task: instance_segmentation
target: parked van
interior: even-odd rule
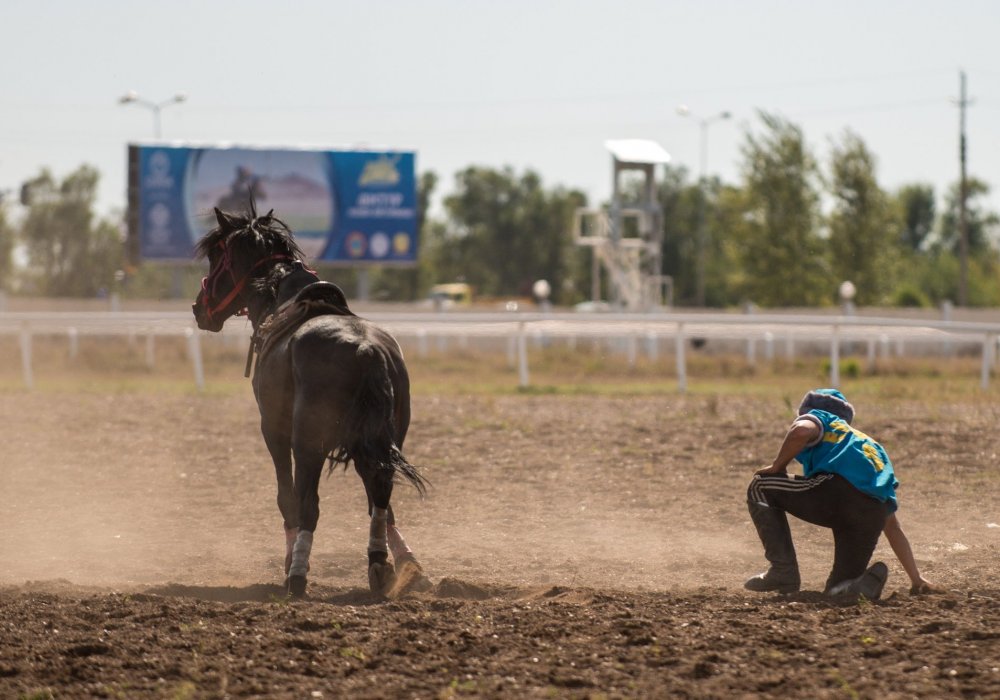
[[[429,298],[433,303],[434,307],[440,309],[458,306],[462,307],[471,305],[472,301],[472,289],[470,285],[465,283],[447,283],[435,285],[430,289]]]

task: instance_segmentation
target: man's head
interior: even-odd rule
[[[802,415],[813,409],[823,410],[841,418],[849,424],[852,423],[855,414],[854,407],[846,399],[842,393],[835,389],[826,388],[813,390],[806,393],[801,402],[797,414]]]

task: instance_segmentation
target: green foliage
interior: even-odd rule
[[[935,202],[933,186],[925,184],[913,184],[904,186],[897,191],[894,200],[894,204],[897,208],[895,214],[901,222],[899,242],[908,250],[916,252],[924,248],[934,230],[935,220]]]
[[[15,230],[8,222],[6,203],[0,202],[0,291],[10,291],[13,271],[13,253],[15,242]]]
[[[1000,217],[994,212],[985,211],[982,201],[991,191],[988,184],[976,178],[968,178],[967,183],[966,212],[968,244],[969,255],[980,254],[996,243],[997,228],[1000,224]],[[941,218],[939,238],[942,245],[953,252],[958,252],[960,245],[959,206],[960,188],[957,183],[950,190],[946,198],[945,210]]]
[[[991,248],[980,254],[969,262],[968,279],[968,292],[967,305],[974,307],[987,307],[1000,305],[1000,260],[998,260],[998,252]]]
[[[893,294],[891,301],[892,306],[900,307],[923,308],[927,307],[931,305],[930,301],[924,292],[910,283],[904,283],[897,287]]]
[[[859,306],[886,304],[921,307],[958,299],[961,273],[958,257],[958,190],[952,187],[937,221],[933,187],[916,182],[888,195],[877,184],[874,157],[860,137],[848,131],[833,144],[824,190],[819,167],[799,127],[777,116],[761,112],[758,130],[747,132],[742,150],[741,183],[732,186],[711,178],[693,183],[684,167],[665,167],[656,192],[663,218],[663,272],[674,279],[674,303],[683,306],[697,303],[703,290],[706,306],[725,307],[751,302],[763,307],[828,305],[835,302],[836,288],[843,279],[855,283]],[[443,199],[444,216],[430,216],[431,203],[439,184],[436,173],[424,172],[418,179],[419,262],[414,268],[381,267],[367,270],[372,299],[411,301],[424,297],[431,284],[450,281],[468,281],[480,297],[527,297],[536,279],[549,280],[555,304],[569,305],[589,296],[591,251],[573,244],[571,228],[574,212],[587,201],[580,191],[544,186],[536,172],[470,166],[457,173],[454,191]],[[60,181],[45,169],[28,185],[31,198],[25,217],[13,225],[9,210],[0,206],[0,290],[59,296],[93,296],[103,290],[141,298],[186,298],[196,294],[205,265],[165,266],[146,262],[137,268],[126,266],[119,225],[92,214],[99,173],[84,165]],[[1000,217],[984,207],[989,185],[973,177],[968,184],[969,257],[966,276],[967,304],[974,306],[1000,305]],[[320,269],[320,273],[352,293],[358,288],[359,269]],[[11,258],[20,242],[29,262],[25,269],[16,269]],[[639,193],[637,182],[623,183],[624,200]],[[703,250],[704,289],[698,290],[699,248]],[[832,204],[825,220],[820,211],[821,194]]]
[[[862,373],[862,368],[860,362],[854,358],[847,358],[839,360],[838,367],[840,376],[844,378],[855,379],[859,378]],[[825,377],[829,377],[831,368],[831,362],[829,358],[825,358],[821,363],[821,374]]]
[[[93,210],[99,175],[94,168],[84,165],[58,182],[47,169],[29,183],[31,198],[27,214],[21,226],[21,237],[28,255],[27,287],[47,296],[86,297],[110,291],[115,283],[115,272],[123,266],[123,240],[119,228],[111,222],[94,220]]]
[[[822,240],[819,235],[819,198],[817,165],[806,144],[800,128],[776,116],[760,113],[765,132],[761,135],[747,134],[743,150],[743,185],[746,210],[733,232],[736,243],[737,262],[742,274],[742,291],[746,297],[763,306],[791,306],[818,305],[828,300],[833,284]]]
[[[341,657],[348,659],[355,659],[361,661],[366,661],[366,656],[361,648],[350,646],[341,648],[339,653]]]
[[[959,272],[959,264],[958,259],[953,253],[937,248],[924,255],[912,257],[908,280],[924,292],[931,299],[936,303],[947,299],[953,300],[957,299]]]
[[[895,263],[899,258],[891,206],[888,199],[876,182],[874,158],[860,137],[848,130],[839,143],[834,143],[831,159],[830,191],[833,196],[833,210],[829,219],[829,242],[830,267],[835,280],[851,280],[857,288],[856,304],[867,305],[881,303],[891,292],[895,275]]]
[[[939,247],[934,247],[926,253],[904,256],[900,264],[904,272],[892,298],[897,299],[907,288],[918,290],[930,305],[937,305],[946,300],[957,300],[961,267],[956,253]],[[1000,304],[1000,255],[992,248],[970,257],[968,269],[968,295],[967,302],[969,306],[988,306]]]
[[[546,279],[551,283],[555,303],[568,303],[580,297],[574,285],[582,277],[584,256],[572,241],[571,225],[576,208],[586,205],[586,198],[581,192],[558,188],[545,190],[539,176],[530,170],[518,176],[510,167],[498,170],[470,166],[456,175],[456,191],[443,202],[449,217],[448,226],[425,226],[425,253],[431,257],[434,269],[441,276],[440,281],[467,281],[482,295],[492,296],[505,295],[528,296],[535,280]]]
[[[673,278],[675,303],[682,305],[692,304],[696,297],[696,272],[698,209],[703,193],[698,184],[687,182],[687,171],[682,167],[668,166],[664,170],[662,180],[658,186],[657,198],[663,214],[663,272]]]

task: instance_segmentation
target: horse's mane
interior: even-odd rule
[[[207,257],[211,251],[222,245],[230,250],[232,255],[240,257],[264,254],[284,253],[296,258],[303,257],[302,251],[294,240],[291,230],[284,222],[273,215],[273,210],[262,216],[258,216],[252,201],[249,212],[237,214],[221,212],[216,209],[220,223],[206,234],[195,246],[195,254],[200,259]]]

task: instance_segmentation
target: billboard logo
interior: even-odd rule
[[[395,254],[399,256],[404,256],[409,252],[411,240],[408,233],[401,231],[395,234],[393,238],[393,246]]]
[[[358,182],[359,186],[376,185],[385,185],[390,186],[398,184],[400,180],[400,175],[396,166],[400,157],[398,154],[391,157],[384,154],[374,160],[368,161],[365,165]]]
[[[174,185],[174,180],[170,172],[170,160],[168,155],[163,150],[153,152],[148,163],[148,172],[145,184],[149,187],[154,188],[172,188]]]
[[[390,245],[389,237],[383,232],[379,231],[372,235],[370,242],[371,255],[376,258],[383,258],[389,253]]]
[[[157,203],[152,206],[148,213],[149,233],[149,238],[151,243],[156,246],[161,246],[166,245],[169,241],[171,232],[170,229],[171,215],[168,207],[162,203]]]
[[[345,243],[348,254],[355,259],[364,256],[367,246],[367,242],[364,234],[355,230],[347,236]]]

